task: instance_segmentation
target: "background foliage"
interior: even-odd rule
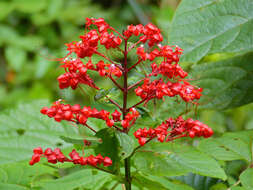
[[[67,102],[84,103],[81,92],[74,93],[70,90],[58,91],[56,77],[62,72],[54,60],[65,55],[64,43],[77,39],[83,31],[84,17],[103,17],[116,28],[121,29],[130,24],[153,22],[161,28],[170,45],[177,44],[185,50],[181,65],[190,72],[190,77],[196,85],[204,88],[204,95],[200,102],[196,117],[195,108],[186,108],[184,104],[176,103],[169,99],[157,103],[156,111],[152,111],[147,108],[140,108],[143,117],[137,122],[137,127],[156,125],[163,119],[181,114],[195,117],[212,127],[215,132],[215,137],[207,140],[200,139],[193,141],[188,139],[170,144],[159,144],[153,143],[143,149],[134,156],[133,179],[134,189],[207,190],[249,190],[253,189],[252,181],[253,177],[253,117],[253,43],[253,2],[249,0],[182,0],[180,4],[177,0],[146,1],[142,0],[113,0],[84,0],[0,0],[0,7],[0,155],[0,189],[16,190],[59,189],[122,189],[120,183],[114,176],[88,168],[74,167],[68,164],[53,166],[43,163],[29,168],[28,163],[33,147],[60,147],[67,152],[74,147],[82,150],[80,140],[84,138],[91,140],[96,152],[108,152],[106,147],[120,145],[120,149],[110,152],[114,159],[123,159],[132,153],[133,149],[137,144],[132,138],[117,134],[108,134],[108,138],[102,146],[99,140],[105,133],[109,133],[99,121],[88,121],[97,126],[97,130],[102,129],[101,134],[94,138],[89,137],[89,132],[84,130],[78,130],[67,123],[57,123],[42,116],[39,112],[40,108],[59,98],[64,98]],[[90,95],[85,100],[85,105],[96,104],[98,100],[103,103],[102,107],[111,110],[110,105],[105,104],[98,94],[88,88],[84,90]],[[109,82],[100,81],[106,90],[111,87]],[[117,92],[111,91],[110,95],[117,99]],[[93,153],[91,149],[85,149],[86,154]],[[135,74],[129,82],[136,80]],[[106,52],[110,56],[116,56],[110,52]],[[118,166],[112,166],[119,170]]]

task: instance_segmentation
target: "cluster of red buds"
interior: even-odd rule
[[[148,141],[146,140],[155,138],[159,139],[157,140],[161,142],[167,141],[166,142],[174,140],[178,138],[186,137],[188,136],[192,138],[197,137],[202,137],[207,138],[213,135],[213,132],[211,128],[197,120],[189,119],[185,120],[180,116],[176,119],[170,118],[155,128],[148,128],[150,129],[145,128],[141,129],[141,128],[136,131],[135,130],[134,136],[137,138],[140,145],[142,146]]]
[[[180,64],[173,64],[166,62],[163,61],[159,66],[155,63],[153,63],[151,64],[152,70],[151,76],[158,76],[156,75],[160,74],[170,79],[177,77],[184,78],[189,74],[183,70],[179,65]]]
[[[79,58],[91,57],[96,51],[97,49],[99,38],[99,36],[96,30],[92,30],[87,33],[87,34],[80,36],[80,37],[82,40],[78,42],[75,42],[75,41],[68,44],[66,44],[67,48],[68,52],[69,50],[69,55],[74,52],[78,57]]]
[[[98,88],[94,83],[93,81],[87,73],[87,69],[83,63],[80,59],[69,59],[65,58],[63,62],[65,64],[61,66],[64,67],[66,72],[58,77],[57,79],[58,79],[60,89],[62,89],[70,87],[73,89],[76,89],[79,83],[80,84],[85,84],[91,87],[98,89]]]
[[[119,78],[120,77],[122,76],[122,71],[116,66],[118,65],[112,64],[105,64],[103,60],[100,60],[96,65],[96,66],[95,68],[93,64],[92,64],[90,60],[89,60],[85,66],[86,66],[86,68],[91,70],[96,71],[98,72],[100,76],[109,76],[113,75]]]
[[[66,58],[62,61],[63,65],[61,67],[65,68],[65,73],[61,75],[58,77],[59,87],[62,89],[70,87],[73,89],[77,88],[78,84],[84,84],[96,89],[98,89],[98,88],[94,83],[93,81],[87,73],[87,70],[97,71],[98,72],[100,76],[111,76],[113,75],[117,77],[121,77],[122,76],[122,72],[116,65],[112,64],[106,63],[105,64],[103,60],[101,60],[94,66],[90,60],[85,64],[78,58],[76,59]]]
[[[131,108],[129,113],[126,114],[125,119],[121,121],[121,124],[123,128],[128,128],[132,126],[135,122],[137,118],[138,118],[140,114],[139,113],[135,108]]]
[[[150,23],[145,26],[144,26],[140,24],[135,26],[133,25],[128,26],[126,31],[124,31],[124,35],[127,39],[131,37],[133,35],[138,36],[141,34],[143,34],[144,35],[140,37],[140,42],[144,43],[148,41],[148,45],[151,47],[160,42],[163,41],[163,37],[159,28],[158,28],[154,25],[151,23]]]
[[[34,165],[34,164],[39,162],[41,158],[41,157],[45,157],[49,163],[55,164],[58,162],[64,163],[65,162],[71,162],[75,164],[85,165],[96,166],[99,164],[102,164],[106,167],[112,165],[112,162],[110,158],[108,157],[102,157],[100,154],[96,156],[92,155],[91,155],[87,157],[80,157],[78,152],[75,152],[77,151],[73,149],[71,153],[69,153],[70,159],[65,156],[58,147],[53,150],[50,148],[45,149],[44,153],[41,147],[40,147],[33,149],[33,154],[32,158],[29,163],[30,165]]]
[[[189,84],[188,82],[184,81],[184,83],[178,83],[180,82],[173,83],[169,81],[166,84],[162,79],[156,80],[155,80],[151,82],[149,78],[145,78],[143,85],[136,88],[135,91],[136,95],[141,97],[141,98],[147,102],[152,99],[155,98],[160,99],[164,97],[165,96],[173,97],[177,95],[178,95],[186,102],[192,101],[196,99],[200,99],[202,90],[201,88],[197,88]]]
[[[63,120],[71,121],[85,125],[89,117],[90,118],[95,118],[104,120],[109,127],[113,126],[114,124],[114,120],[109,118],[110,114],[111,113],[107,111],[102,109],[103,110],[99,111],[95,108],[88,107],[84,106],[83,108],[78,104],[72,106],[68,104],[63,104],[60,100],[53,103],[53,104],[50,108],[46,107],[41,108],[41,113],[47,115],[48,117],[52,117],[58,122],[62,121]]]
[[[107,126],[110,127],[114,126],[114,123],[120,121],[123,128],[126,128],[133,125],[138,117],[139,117],[139,113],[135,108],[131,108],[127,114],[124,120],[120,120],[121,114],[118,110],[116,110],[111,114],[112,118],[110,116],[110,112],[103,110],[99,111],[95,108],[88,107],[84,106],[83,108],[78,104],[72,106],[69,104],[64,104],[60,102],[63,100],[59,100],[55,102],[54,102],[52,106],[50,108],[46,107],[43,107],[40,112],[45,115],[46,115],[51,118],[54,117],[55,121],[59,122],[63,120],[70,121],[80,124],[87,125],[86,123],[89,117],[90,118],[95,118],[100,119],[106,121]]]
[[[144,61],[147,60],[152,61],[156,58],[160,57],[164,59],[164,63],[165,62],[170,64],[174,62],[177,63],[179,62],[180,55],[182,54],[183,50],[180,48],[176,46],[174,50],[173,50],[171,46],[165,45],[167,46],[161,46],[163,45],[159,44],[157,45],[158,49],[156,48],[153,50],[149,52],[146,52],[144,46],[142,46],[142,45],[137,48],[136,53],[139,57],[140,59]]]

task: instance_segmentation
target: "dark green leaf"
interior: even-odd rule
[[[247,54],[229,59],[216,62],[200,64],[193,67],[191,74],[191,78],[197,79],[194,84],[203,88],[203,96],[200,101],[201,108],[205,108],[226,109],[235,107],[247,104],[253,101],[253,66],[252,62],[253,58],[253,53],[249,53]]]
[[[226,174],[216,161],[207,155],[199,151],[194,148],[189,146],[185,146],[177,144],[161,143],[152,143],[142,149],[146,152],[138,152],[137,157],[140,153],[146,159],[142,159],[142,164],[140,157],[136,164],[137,168],[142,171],[142,167],[147,170],[152,169],[156,170],[158,168],[160,172],[166,173],[171,172],[164,168],[164,172],[162,169],[164,167],[175,167],[180,168],[178,173],[172,170],[174,175],[181,175],[187,172],[191,172],[202,175],[207,176],[213,177],[220,178],[224,180],[226,179]]]
[[[151,179],[149,179],[141,175],[137,174],[133,177],[133,178],[132,182],[138,186],[143,187],[145,187],[149,189],[154,189],[165,190],[168,188],[166,188],[162,185],[156,181]],[[175,190],[177,190],[176,188]]]
[[[220,1],[214,0],[183,0],[177,10],[173,19],[172,28],[169,34],[169,41],[174,44],[178,45],[184,49],[185,49],[182,61],[189,61],[194,62],[211,53],[224,52],[236,52],[253,51],[253,30],[252,32],[253,24],[253,5],[251,0],[224,0]]]
[[[197,174],[190,173],[184,176],[173,177],[173,178],[182,182],[192,187],[196,190],[209,190],[211,187],[212,186],[218,183],[222,180],[220,180],[216,178],[212,178],[204,176],[201,176]]]
[[[252,160],[252,148],[251,150],[253,138],[252,140],[253,131],[240,131],[242,132],[226,133],[221,137],[213,139],[210,139],[202,140],[199,145],[198,148],[202,151],[213,156],[214,157],[219,160],[234,160],[243,159],[249,162],[250,161]]]
[[[158,183],[164,187],[165,188],[171,190],[192,190],[194,189],[189,186],[185,184],[181,183],[177,181],[172,181],[168,179],[164,178],[166,177],[155,176],[147,174],[145,174],[145,178],[150,179],[148,180],[155,181],[157,183]]]

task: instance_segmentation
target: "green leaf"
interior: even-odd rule
[[[241,177],[239,177],[243,186],[244,187],[249,190],[252,190],[253,188],[253,168],[249,168],[245,170],[240,176]]]
[[[118,141],[115,134],[114,130],[113,130],[109,128],[105,128],[100,130],[96,133],[96,137],[100,138],[102,139],[102,143],[95,147],[95,150],[96,154],[100,154],[104,157],[107,156],[111,158],[113,165],[108,168],[115,170],[118,168],[119,160],[119,156]]]
[[[192,190],[194,189],[189,186],[185,184],[177,182],[178,181],[172,181],[168,179],[167,179],[164,177],[160,177],[147,174],[145,174],[145,178],[160,184],[161,185],[167,189],[174,190]]]
[[[23,49],[16,47],[12,46],[5,48],[5,58],[6,58],[11,69],[14,69],[12,70],[19,72],[17,71],[21,71],[23,65],[25,64],[26,60],[26,53]]]
[[[253,139],[252,138],[253,132],[252,130],[250,131],[245,131],[229,133],[226,133],[221,137],[213,139],[210,139],[202,140],[197,148],[204,152],[205,152],[210,155],[219,160],[229,161],[243,159],[249,162],[252,160],[252,143]]]
[[[253,57],[253,53],[249,53],[247,54],[220,61],[211,63],[206,63],[197,65],[192,68],[191,78],[197,79],[193,84],[204,88],[203,95],[200,100],[201,108],[226,109],[235,107],[247,104],[253,101],[253,66],[252,61]]]
[[[169,34],[169,41],[173,44],[179,45],[181,47],[185,50],[182,59],[184,61],[196,62],[206,55],[219,52],[238,52],[253,51],[253,43],[251,43],[253,39],[253,30],[252,32],[253,24],[253,5],[251,0],[223,0],[219,1],[215,0],[183,0],[177,9],[173,20],[171,30]]]
[[[133,177],[133,178],[132,182],[138,186],[143,187],[145,187],[149,189],[154,189],[165,190],[168,188],[166,188],[162,185],[156,181],[151,179],[149,179],[141,175],[137,174]]]
[[[134,147],[134,142],[132,138],[128,135],[125,133],[124,133],[117,131],[116,134],[116,136],[118,140],[120,148],[120,152],[119,154],[122,160],[123,159],[124,159],[131,155],[132,151],[133,153]]]
[[[59,136],[63,135],[70,135],[72,134],[76,136],[78,133],[76,128],[68,126],[63,123],[56,123],[53,119],[43,115],[40,113],[40,109],[44,106],[48,105],[48,101],[35,101],[29,104],[21,104],[15,109],[10,110],[7,112],[0,115],[0,164],[16,162],[29,159],[31,158],[33,148],[41,146],[43,148],[51,147],[52,148],[59,146],[62,148],[71,146],[60,139],[59,140]]]
[[[181,175],[187,172],[195,173],[201,175],[213,177],[218,178],[225,180],[226,179],[226,175],[224,171],[214,159],[192,147],[184,145],[164,143],[152,143],[142,149],[146,152],[139,152],[137,155],[141,153],[144,159],[142,159],[142,164],[140,158],[136,164],[138,169],[141,171],[144,169],[137,165],[141,165],[147,169],[160,168],[160,172],[164,172],[162,169],[164,166],[165,173],[171,172],[166,170],[165,167],[174,167],[176,166],[181,168],[178,173],[173,171],[174,175],[175,176],[181,173]],[[149,161],[149,163],[146,162]]]
[[[217,184],[220,180],[216,178],[212,178],[204,176],[203,176],[196,174],[190,173],[184,176],[181,176],[173,177],[173,180],[174,178],[176,182],[178,180],[190,186],[196,190],[208,190],[210,189],[212,185]]]
[[[35,186],[35,185],[38,180],[53,179],[57,170],[49,166],[44,165],[40,164],[37,164],[33,166],[29,166],[28,163],[16,163],[12,164],[8,164],[2,165],[0,167],[0,177],[3,172],[4,176],[0,178],[0,184],[1,182],[0,189],[2,189],[1,186],[6,186],[6,190],[8,185],[11,188],[17,187],[17,189],[22,187],[26,189],[25,187],[30,187]]]
[[[83,169],[70,174],[61,178],[54,180],[42,182],[40,184],[44,189],[49,190],[61,189],[62,190],[70,190],[75,189],[75,188],[84,186],[86,188],[94,187],[100,181],[105,178],[111,177],[110,176],[110,175],[103,172],[97,171],[95,171],[91,169]]]
[[[214,185],[209,189],[212,190],[227,190],[228,187],[226,187],[228,186],[223,183],[218,183]]]
[[[189,172],[189,170],[185,168],[180,164],[171,160],[168,156],[153,152],[139,152],[135,154],[134,159],[134,164],[137,170],[138,170],[144,173],[152,173],[153,175],[162,176],[166,175],[167,176],[176,176],[185,174]]]

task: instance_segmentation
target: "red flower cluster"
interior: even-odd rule
[[[138,118],[140,114],[139,113],[135,108],[131,108],[129,113],[127,113],[127,116],[126,114],[125,119],[121,121],[121,124],[123,128],[128,128],[132,126],[135,122],[137,118]]]
[[[137,36],[141,34],[145,34],[139,38],[142,43],[146,43],[144,42],[148,41],[148,45],[151,47],[160,42],[163,41],[163,37],[159,28],[158,28],[154,25],[150,23],[145,26],[144,26],[140,24],[135,26],[133,25],[128,26],[126,31],[124,31],[124,35],[127,39],[131,37],[133,35]]]
[[[119,78],[120,77],[122,76],[122,72],[116,65],[112,64],[105,64],[104,61],[100,60],[96,65],[96,67],[94,67],[94,65],[90,62],[92,61],[88,61],[86,65],[87,69],[94,70],[92,71],[96,71],[98,72],[100,76],[107,76],[114,75]]]
[[[111,120],[110,116],[110,112],[103,110],[99,111],[95,108],[88,107],[84,106],[83,108],[78,104],[72,106],[68,104],[62,104],[61,101],[56,101],[50,108],[46,107],[41,108],[41,113],[48,116],[49,117],[54,117],[55,121],[59,122],[63,120],[71,121],[77,123],[79,123],[85,125],[89,117],[90,118],[95,118],[105,120],[108,127],[112,127],[113,126],[115,122],[121,121],[121,126],[122,124],[123,128],[127,128],[133,125],[138,117],[139,117],[139,113],[135,108],[131,108],[129,113],[127,113],[124,120],[120,119],[121,114],[120,112],[116,110],[111,114],[112,118]]]
[[[145,50],[143,46],[139,46],[136,51],[136,53],[140,58],[140,59],[144,61],[147,60],[153,61],[156,58],[160,57],[164,58],[164,62],[169,63],[173,63],[173,62],[177,63],[179,62],[179,58],[183,51],[181,48],[177,47],[176,46],[174,52],[172,48],[173,47],[166,45],[167,46],[163,46],[159,44],[158,45],[158,46],[160,50],[156,49],[156,48],[149,53],[147,52],[145,52]]]
[[[159,74],[160,74],[171,79],[175,77],[185,78],[188,74],[188,73],[183,70],[178,64],[173,64],[166,62],[160,62],[162,63],[158,66],[155,62],[151,64],[152,70],[152,71],[151,75],[156,76]]]
[[[88,85],[89,86],[98,89],[98,88],[94,83],[93,81],[87,73],[87,69],[83,63],[80,59],[66,59],[68,58],[64,59],[62,67],[64,67],[66,72],[58,77],[57,79],[58,79],[60,89],[62,89],[70,87],[73,89],[76,89],[79,83]]]
[[[113,28],[109,26],[110,25],[106,23],[103,18],[96,19],[92,18],[87,18],[86,21],[86,27],[88,28],[92,25],[93,25],[97,26],[98,30],[98,31],[100,34],[100,36],[98,36],[98,40],[100,40],[100,44],[105,46],[107,49],[114,48],[118,47],[122,42],[122,40],[119,36],[115,36],[112,31],[109,33],[108,31],[109,29],[114,30]]]
[[[143,146],[147,141],[149,139],[157,138],[159,142],[170,141],[179,138],[188,136],[192,138],[196,137],[195,136],[199,137],[203,136],[205,138],[212,136],[213,132],[211,128],[197,120],[189,119],[185,120],[181,117],[179,117],[175,120],[171,118],[170,118],[154,129],[150,128],[149,129],[145,128],[141,129],[141,128],[136,131],[135,130],[134,136],[137,138],[140,145]]]
[[[111,32],[112,33],[104,32],[102,34],[101,33],[100,44],[105,46],[106,49],[115,48],[119,46],[121,44],[122,40],[118,35],[117,37]]]
[[[178,82],[174,83],[170,82],[164,83],[162,79],[158,80],[155,80],[151,82],[149,78],[145,78],[143,85],[136,88],[135,91],[136,95],[141,97],[144,101],[145,98],[146,102],[154,98],[160,99],[164,97],[165,96],[173,97],[177,95],[179,95],[183,100],[187,102],[192,101],[196,99],[200,99],[202,90],[201,88],[197,88],[184,81],[184,83],[180,83]]]
[[[68,52],[69,51],[68,55],[69,55],[74,52],[77,56],[79,58],[91,57],[96,51],[97,49],[99,38],[99,36],[96,30],[92,30],[87,33],[87,34],[80,36],[80,37],[82,40],[78,42],[74,42],[67,44],[66,44]]]
[[[87,107],[84,106],[83,108],[78,104],[72,106],[68,104],[62,104],[61,101],[56,101],[50,108],[46,107],[41,108],[41,113],[47,115],[49,116],[47,117],[54,117],[55,120],[59,122],[63,120],[71,121],[85,125],[87,121],[88,118],[95,118],[104,120],[109,127],[113,126],[114,124],[114,120],[110,119],[109,115],[111,114],[107,111],[103,110],[99,111],[95,108]]]
[[[122,76],[122,72],[116,65],[112,64],[105,64],[102,60],[97,63],[95,68],[90,59],[85,65],[79,58],[77,59],[70,59],[66,58],[62,61],[63,65],[61,67],[65,68],[65,73],[59,76],[58,78],[59,86],[61,89],[68,88],[69,86],[73,89],[76,89],[79,83],[81,84],[85,84],[93,88],[98,89],[98,88],[94,83],[93,81],[87,73],[87,70],[91,70],[96,71],[102,76],[115,75],[116,77],[120,77]]]
[[[55,164],[58,162],[73,162],[74,164],[87,165],[96,166],[99,164],[103,164],[105,167],[108,166],[112,165],[112,162],[110,158],[109,157],[105,157],[103,158],[100,154],[96,156],[91,155],[87,157],[80,157],[78,152],[75,152],[77,151],[73,149],[71,153],[69,155],[71,159],[68,158],[64,156],[64,155],[59,148],[55,148],[53,151],[51,148],[47,148],[43,153],[43,151],[41,147],[40,147],[33,149],[33,154],[32,158],[29,163],[30,165],[34,165],[34,164],[39,162],[41,158],[41,157],[45,157],[49,163]]]
[[[105,22],[106,21],[102,18],[94,19],[96,18],[86,18],[86,27],[89,29],[90,26],[93,25],[97,26],[99,33],[102,33],[106,31],[110,28],[109,24]]]

